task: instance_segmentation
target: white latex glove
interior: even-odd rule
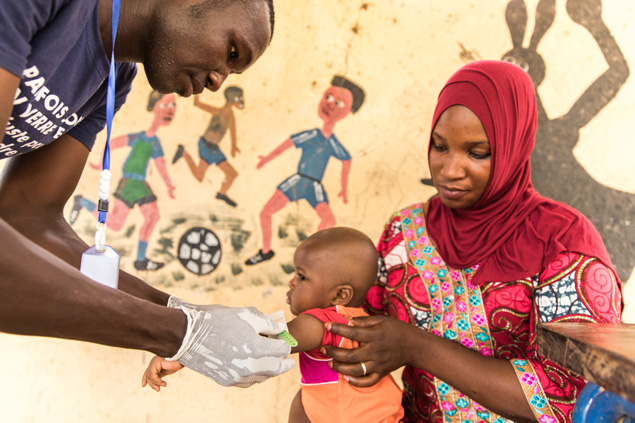
[[[278,322],[254,308],[237,308],[218,305],[195,305],[187,303],[175,297],[169,297],[168,306],[181,309],[188,317],[188,328],[181,347],[175,356],[170,358],[212,379],[221,385],[226,386],[248,387],[255,383],[259,383],[290,370],[296,362],[288,357],[291,349],[284,341],[259,335],[276,335],[286,329],[286,323]]]
[[[184,301],[178,297],[173,295],[171,295],[168,300],[167,307],[174,308],[179,308],[182,306],[187,306],[191,308],[196,308],[197,306],[188,302]]]

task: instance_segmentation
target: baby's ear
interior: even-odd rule
[[[337,286],[337,290],[335,296],[332,301],[332,305],[341,305],[345,306],[351,301],[354,295],[354,290],[351,285],[345,284],[347,285],[341,285]]]

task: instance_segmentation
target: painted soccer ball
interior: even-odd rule
[[[178,259],[185,268],[191,272],[198,275],[205,275],[214,271],[218,266],[220,262],[222,254],[222,250],[220,242],[217,236],[211,230],[201,227],[195,227],[190,229],[181,237],[178,247]]]

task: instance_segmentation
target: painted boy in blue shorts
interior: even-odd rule
[[[274,255],[271,245],[272,232],[271,225],[272,215],[283,208],[289,202],[304,199],[315,209],[321,220],[317,231],[333,227],[337,221],[329,206],[328,197],[321,182],[330,158],[334,157],[342,162],[341,187],[340,195],[345,205],[347,201],[347,184],[351,163],[351,155],[340,143],[333,133],[336,123],[352,113],[356,113],[364,102],[365,94],[362,88],[347,78],[337,75],[331,80],[331,85],[325,92],[318,106],[318,114],[323,122],[322,128],[317,128],[292,135],[267,156],[261,156],[257,168],[259,169],[285,151],[293,146],[303,151],[298,165],[297,172],[278,185],[277,189],[261,211],[260,218],[263,242],[262,249],[246,261],[245,265],[253,265],[271,259]]]

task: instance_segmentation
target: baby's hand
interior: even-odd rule
[[[148,385],[157,392],[159,392],[161,387],[166,387],[167,383],[161,377],[170,375],[185,367],[176,361],[169,361],[164,358],[157,356],[155,356],[149,364],[142,378],[142,387]]]

